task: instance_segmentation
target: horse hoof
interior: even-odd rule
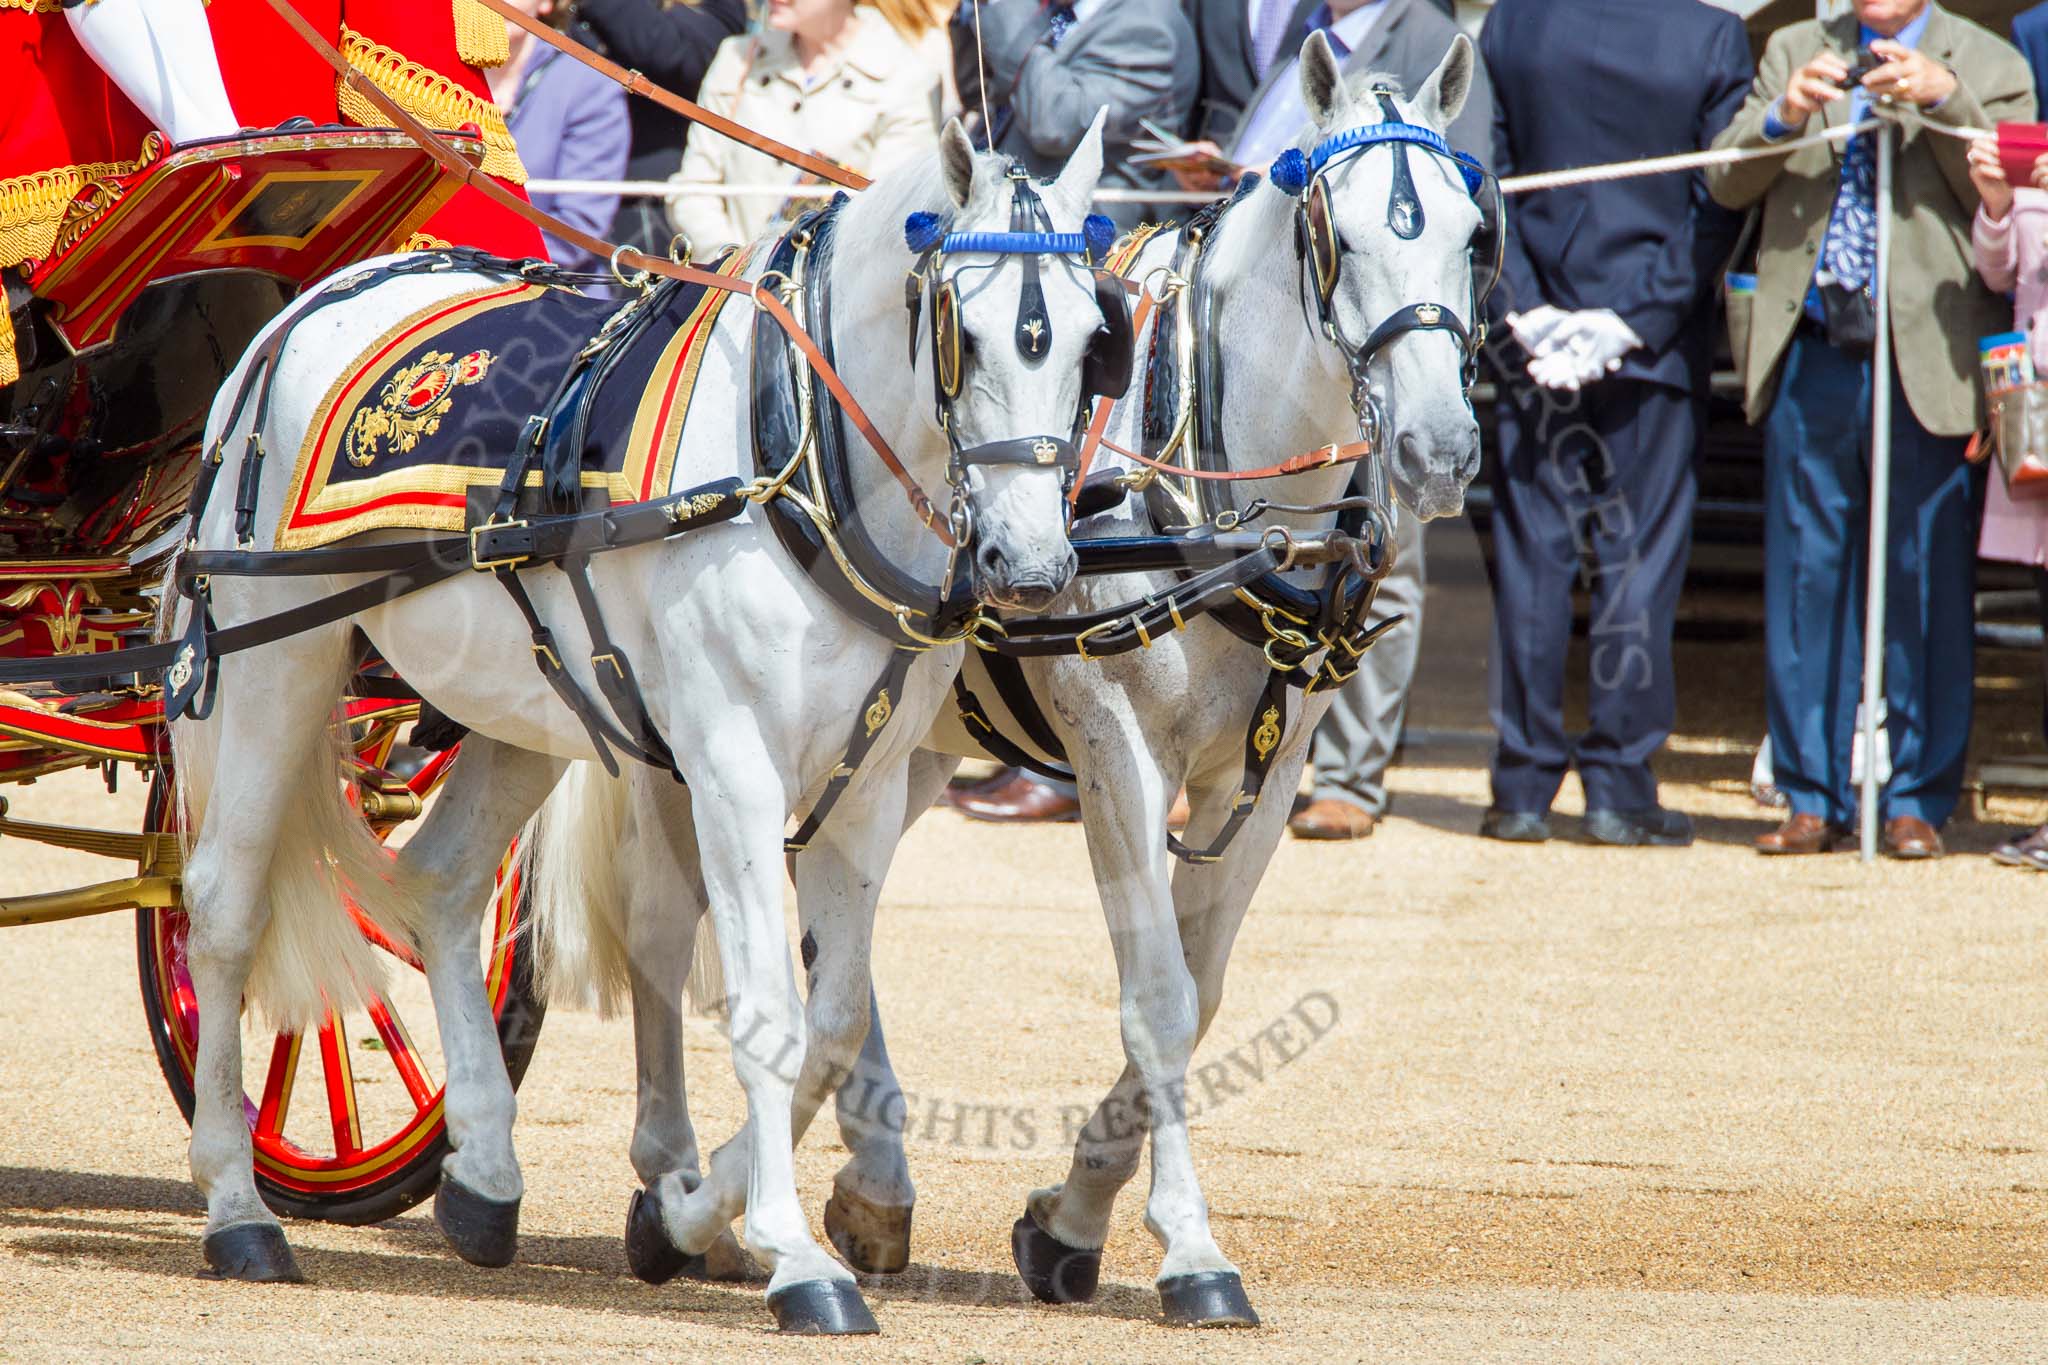
[[[500,1268],[510,1265],[515,1257],[520,1200],[498,1201],[479,1194],[446,1177],[439,1184],[434,1207],[435,1221],[453,1250],[466,1262],[485,1268]]]
[[[789,1334],[828,1335],[876,1334],[879,1327],[854,1284],[835,1280],[800,1281],[768,1295],[768,1305],[781,1332]]]
[[[1160,1282],[1158,1288],[1165,1319],[1169,1325],[1184,1327],[1258,1327],[1261,1321],[1248,1300],[1240,1275],[1234,1271],[1209,1271],[1171,1277]]]
[[[302,1283],[304,1278],[298,1267],[282,1227],[272,1222],[251,1222],[234,1225],[206,1235],[201,1244],[209,1278],[259,1283]]]
[[[1101,1249],[1090,1250],[1070,1247],[1043,1231],[1028,1213],[1014,1224],[1012,1239],[1013,1258],[1023,1282],[1035,1297],[1048,1304],[1091,1302],[1097,1290],[1101,1261]]]
[[[642,1190],[636,1190],[631,1198],[625,1234],[625,1248],[629,1269],[635,1277],[651,1285],[662,1285],[682,1274],[697,1279],[706,1278],[703,1256],[685,1253],[675,1247],[666,1233],[656,1202]]]
[[[830,1242],[856,1271],[872,1274],[897,1274],[908,1266],[914,1205],[894,1206],[875,1203],[836,1185],[824,1211],[824,1223]]]

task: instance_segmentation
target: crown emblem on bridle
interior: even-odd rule
[[[1443,311],[1440,306],[1433,304],[1424,304],[1416,306],[1416,319],[1425,326],[1434,327],[1441,321]]]
[[[1057,462],[1059,454],[1059,445],[1052,438],[1041,437],[1032,445],[1032,454],[1037,463],[1042,466],[1051,465]]]

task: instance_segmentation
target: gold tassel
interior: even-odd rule
[[[16,339],[10,313],[4,298],[4,291],[0,291],[0,386],[10,385],[20,379],[20,368],[16,350]]]
[[[435,131],[447,131],[473,122],[482,129],[485,152],[481,169],[512,184],[525,184],[527,174],[501,110],[451,79],[407,59],[393,49],[374,42],[344,25],[341,32],[343,53],[350,66],[367,77],[406,112]],[[345,81],[338,82],[339,109],[344,118],[361,126],[382,126],[386,120],[376,108]]]
[[[452,0],[454,26],[458,55],[469,65],[480,68],[502,66],[510,57],[508,22],[476,0]]]

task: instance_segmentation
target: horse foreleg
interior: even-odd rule
[[[703,1253],[743,1210],[745,1246],[771,1271],[767,1301],[783,1331],[870,1332],[877,1330],[850,1273],[813,1241],[796,1193],[792,1136],[802,1102],[805,1122],[826,1090],[809,1071],[805,1022],[789,960],[782,906],[784,796],[767,750],[736,720],[706,734],[704,762],[691,768],[695,824],[707,897],[713,914],[727,988],[733,1060],[749,1113],[741,1133],[714,1154],[705,1183],[679,1200],[662,1199],[662,1220],[673,1244],[687,1253]],[[858,1026],[865,1028],[865,991]]]
[[[510,1264],[515,1253],[523,1180],[512,1145],[516,1103],[479,957],[479,918],[504,849],[559,779],[564,763],[473,734],[466,738],[439,797],[399,857],[402,873],[416,886],[421,913],[419,947],[435,1011],[446,1067],[445,1111],[450,1147],[435,1205],[435,1219],[453,1249],[467,1262],[491,1268]]]
[[[629,1202],[625,1239],[629,1270],[646,1283],[662,1284],[679,1275],[715,1279],[745,1279],[751,1268],[727,1226],[704,1254],[688,1255],[674,1245],[665,1226],[663,1199],[680,1200],[702,1184],[699,1147],[688,1109],[684,1059],[683,984],[689,973],[706,902],[688,789],[649,769],[626,776],[632,814],[625,835],[636,873],[625,888],[625,926],[636,1063],[636,1118],[629,1156],[642,1185]]]
[[[856,1269],[866,1273],[897,1273],[908,1265],[915,1194],[902,1139],[906,1104],[887,1052],[877,999],[870,983],[868,1027],[851,1074],[838,1086],[835,1101],[839,1131],[851,1156],[835,1175],[833,1193],[825,1208],[824,1223],[831,1242]],[[907,829],[936,801],[959,764],[958,757],[921,749],[911,759],[905,791],[903,830]]]

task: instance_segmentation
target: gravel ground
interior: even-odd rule
[[[1092,1102],[1119,1066],[1113,969],[1077,829],[988,830],[941,812],[913,831],[884,900],[877,977],[912,1109],[911,1156],[921,1195],[911,1271],[866,1283],[885,1337],[830,1346],[777,1340],[754,1287],[644,1286],[626,1276],[619,1236],[630,1183],[631,1059],[625,1024],[557,1010],[521,1093],[520,1148],[528,1182],[519,1264],[491,1273],[454,1262],[422,1211],[367,1230],[291,1224],[308,1286],[254,1288],[197,1279],[200,1205],[184,1170],[185,1133],[145,1038],[126,916],[0,933],[0,1359],[95,1359],[144,1347],[193,1357],[823,1359],[838,1361],[2038,1359],[2048,1323],[2048,1007],[2038,984],[2048,947],[2048,881],[1961,856],[1933,866],[1860,866],[1850,857],[1763,863],[1743,845],[1765,822],[1741,791],[1756,714],[1752,671],[1738,688],[1690,688],[1667,799],[1701,817],[1703,843],[1686,853],[1500,847],[1469,837],[1486,800],[1482,750],[1454,740],[1417,748],[1394,774],[1398,816],[1362,845],[1284,845],[1241,939],[1222,1016],[1197,1060],[1222,1067],[1194,1139],[1220,1242],[1239,1263],[1267,1327],[1249,1334],[1181,1336],[1154,1325],[1157,1248],[1141,1227],[1142,1184],[1120,1205],[1096,1305],[1057,1310],[1020,1300],[1006,1242],[1026,1191],[1062,1172],[1069,1109]],[[1472,725],[1471,633],[1447,616],[1418,719],[1431,726]],[[25,818],[127,824],[140,797],[68,776],[19,795]],[[740,1109],[718,1036],[703,1024],[689,1038],[694,1100],[707,1139],[730,1133]],[[0,843],[0,883],[12,892],[113,874],[95,860]],[[1989,668],[1987,734],[2021,734],[2030,723],[2022,660]],[[843,1152],[821,1131],[801,1151],[798,1170],[814,1220]],[[1299,1007],[1323,1031],[1281,1066],[1259,1033]],[[1689,644],[1689,678],[1753,667],[1753,643]],[[1987,848],[1995,830],[1963,825],[1958,846]]]

